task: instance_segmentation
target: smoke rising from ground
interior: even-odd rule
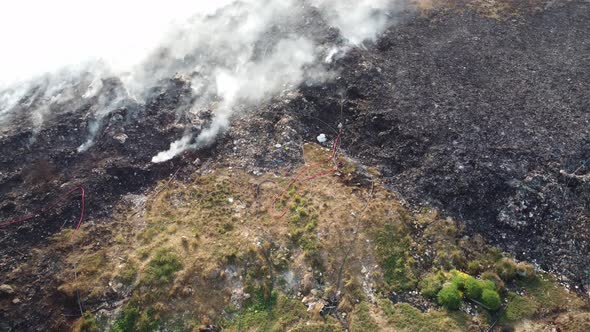
[[[77,96],[67,91],[83,89],[83,98],[99,97],[88,125],[88,138],[77,150],[83,152],[91,148],[100,130],[103,118],[129,101],[143,103],[153,87],[163,80],[182,74],[190,79],[195,98],[182,111],[193,115],[203,110],[212,110],[213,118],[209,126],[196,133],[190,131],[171,144],[169,150],[158,153],[151,161],[160,162],[168,160],[188,149],[197,149],[210,145],[220,133],[227,129],[235,110],[245,105],[256,105],[286,90],[295,88],[301,83],[312,80],[317,82],[331,77],[322,65],[353,46],[362,46],[363,41],[374,40],[387,26],[389,13],[402,8],[401,1],[387,0],[254,0],[193,1],[173,0],[162,3],[131,1],[123,3],[107,0],[89,7],[75,0],[59,0],[49,3],[33,4],[34,0],[25,0],[0,14],[0,33],[12,46],[0,58],[0,71],[6,73],[0,81],[0,127],[21,111],[27,109],[34,128],[41,127],[45,119],[56,107]],[[331,45],[319,45],[304,27],[313,24],[306,15],[311,10],[318,11],[326,24],[338,29],[342,38]],[[124,86],[104,96],[103,78],[118,77]],[[40,9],[32,14],[30,8]]]

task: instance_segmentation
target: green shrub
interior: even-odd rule
[[[480,287],[484,290],[487,289],[495,291],[497,290],[496,284],[493,281],[489,280],[479,280]]]
[[[481,296],[483,291],[482,286],[483,282],[480,281],[474,278],[469,278],[465,283],[465,294],[468,298],[478,300]]]
[[[465,286],[464,288],[465,294],[469,299],[479,300],[481,296],[483,291],[487,289],[488,290],[496,291],[496,287],[495,283],[489,280],[479,280],[471,277],[465,281]]]
[[[437,298],[439,304],[450,310],[455,310],[459,309],[460,305],[461,305],[462,297],[460,292],[455,285],[451,284],[443,287],[438,293]]]
[[[493,311],[497,311],[500,308],[501,304],[501,300],[499,295],[496,291],[488,289],[484,289],[481,296],[481,300],[482,304],[488,308]]]
[[[172,249],[166,248],[162,248],[157,251],[153,259],[149,263],[146,272],[146,277],[145,281],[149,284],[165,284],[169,283],[173,280],[174,274],[182,268],[182,264],[177,255]]]
[[[451,279],[451,283],[458,289],[460,290],[464,290],[467,280],[472,279],[474,279],[472,277],[462,273],[460,274],[455,274],[455,276]]]

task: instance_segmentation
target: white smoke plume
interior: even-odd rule
[[[212,124],[198,135],[194,143],[190,144],[192,136],[186,136],[178,141],[172,143],[169,150],[160,153],[151,160],[156,163],[168,160],[188,149],[194,149],[203,147],[212,143],[219,132],[228,127],[233,108],[238,102],[256,103],[262,100],[266,97],[275,94],[286,87],[297,85],[303,80],[304,72],[303,67],[312,63],[315,59],[313,45],[308,39],[300,38],[295,40],[284,40],[278,43],[274,51],[260,62],[247,62],[240,65],[232,71],[228,69],[218,69],[214,72],[217,94],[223,98],[222,102],[216,112]]]
[[[42,126],[44,119],[53,111],[55,103],[62,103],[75,97],[65,93],[68,85],[85,83],[83,98],[100,97],[89,127],[88,140],[77,149],[82,153],[92,146],[105,116],[117,108],[122,100],[131,99],[142,103],[152,87],[162,80],[184,73],[190,78],[194,94],[199,97],[188,109],[193,112],[209,108],[215,99],[213,122],[196,137],[189,133],[171,144],[169,150],[157,154],[151,161],[160,162],[168,160],[188,149],[197,149],[210,145],[221,132],[228,128],[232,115],[243,105],[257,104],[287,89],[292,89],[311,77],[325,79],[331,77],[322,70],[322,65],[353,46],[361,46],[366,40],[374,40],[389,24],[388,13],[401,9],[406,0],[225,0],[212,2],[203,0],[123,1],[107,0],[91,5],[75,0],[46,1],[22,0],[9,5],[0,14],[0,38],[9,46],[0,55],[0,127],[12,113],[28,109],[34,126]],[[312,7],[319,11],[326,22],[339,30],[346,44],[319,45],[313,41],[313,37],[300,32],[301,26],[312,23],[304,21],[304,13]],[[117,76],[124,85],[124,89],[106,100],[101,100],[102,79]],[[43,103],[29,95],[40,77],[52,77],[40,91]],[[31,105],[22,105],[27,100]]]
[[[318,7],[323,11],[326,18],[331,25],[339,29],[342,36],[347,39],[350,44],[359,45],[365,41],[369,40],[373,41],[387,26],[389,14],[387,10],[402,7],[402,1],[380,0],[358,0],[354,1],[346,0],[312,0],[311,3]]]

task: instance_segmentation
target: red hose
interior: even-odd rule
[[[49,205],[40,210],[38,213],[30,215],[17,219],[6,221],[0,223],[0,228],[15,224],[23,223],[41,216],[46,212],[54,208],[59,204],[63,202],[68,198],[75,192],[79,190],[81,193],[81,208],[80,217],[74,231],[70,236],[70,240],[72,239],[81,226],[83,221],[85,209],[85,191],[82,186],[78,186],[68,191],[62,195],[56,200]]]
[[[335,140],[333,144],[332,153],[326,160],[312,164],[301,167],[289,184],[285,187],[283,191],[277,195],[274,199],[270,209],[269,208],[269,213],[273,218],[277,219],[281,219],[286,214],[289,209],[287,205],[277,217],[274,214],[276,204],[295,183],[297,182],[301,185],[296,188],[295,194],[299,191],[303,184],[311,180],[316,178],[330,173],[338,169],[337,163],[334,163],[333,167],[327,170],[322,171],[309,176],[304,178],[300,181],[299,179],[302,175],[307,169],[312,169],[323,165],[335,159],[337,151],[337,149],[341,139],[342,131],[340,131]]]

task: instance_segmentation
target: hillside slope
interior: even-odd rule
[[[396,22],[375,42],[352,48],[325,66],[335,75],[332,81],[304,84],[255,105],[240,105],[231,127],[210,147],[185,153],[165,163],[152,164],[151,158],[181,136],[211,125],[212,111],[203,108],[191,119],[178,111],[197,98],[191,77],[180,74],[158,82],[144,102],[123,97],[125,89],[120,78],[105,79],[95,97],[83,97],[92,77],[82,77],[60,91],[75,96],[66,103],[52,106],[39,127],[30,113],[43,103],[44,82],[32,88],[0,130],[0,221],[10,221],[41,210],[69,189],[81,185],[86,191],[84,224],[72,239],[72,230],[82,208],[76,195],[30,222],[0,228],[0,331],[94,331],[217,330],[366,331],[370,330],[421,331],[539,330],[584,331],[589,330],[590,252],[590,165],[590,3],[586,1],[417,1],[418,7],[389,18]],[[299,29],[319,44],[340,43],[338,33],[311,9]],[[97,129],[94,143],[86,152],[79,152],[105,99],[119,101]],[[290,186],[290,180],[301,170],[302,185]],[[318,145],[319,134],[327,136],[327,142]],[[329,158],[336,141],[336,157]]]

